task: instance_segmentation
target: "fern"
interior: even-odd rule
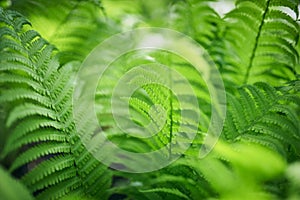
[[[4,11],[0,9],[1,56],[0,67],[1,76],[7,78],[1,79],[1,87],[0,100],[3,105],[9,105],[7,112],[8,137],[2,154],[2,158],[10,156],[16,151],[17,154],[10,165],[10,170],[14,173],[20,175],[21,180],[38,199],[58,199],[70,193],[76,193],[81,196],[92,197],[102,195],[104,199],[106,195],[105,188],[110,186],[111,177],[105,166],[101,165],[82,145],[74,126],[71,103],[72,99],[73,75],[73,69],[77,63],[69,63],[60,67],[51,45],[32,30],[25,31],[22,27],[29,22],[17,12],[11,11]],[[24,174],[19,172],[20,167],[28,167]],[[13,48],[12,44],[18,44],[17,48]],[[89,162],[85,166],[87,159]]]
[[[184,141],[188,136],[185,135],[196,131],[200,141],[204,136],[203,132],[206,131],[209,123],[210,109],[210,99],[206,92],[208,90],[203,80],[196,70],[182,59],[163,52],[148,52],[146,51],[133,56],[131,53],[114,62],[111,67],[106,70],[99,82],[95,99],[98,106],[97,115],[100,123],[109,139],[116,143],[120,147],[133,152],[144,152],[156,150],[167,146],[168,151],[166,156],[175,156],[181,154],[177,144]],[[129,80],[125,80],[125,83],[130,82],[131,86],[134,85],[142,86],[129,98],[130,118],[121,120],[131,120],[139,126],[146,127],[143,133],[149,136],[148,138],[140,138],[135,135],[130,137],[124,130],[119,129],[115,122],[112,113],[110,99],[113,97],[111,93],[123,74],[133,69],[138,74]],[[156,67],[167,60],[173,69],[180,73],[184,77],[188,77],[188,80],[193,83],[191,86],[195,92],[195,96],[199,102],[195,103],[195,98],[188,93],[186,88],[181,90],[179,88],[186,86],[186,83],[180,78],[174,76],[172,80],[168,79],[169,75],[175,72],[167,70],[160,71]],[[190,112],[192,116],[197,116],[197,112],[200,112],[201,118],[200,123],[195,123],[195,119],[191,119],[181,116],[182,109],[186,112]],[[177,88],[177,94],[174,94],[172,88],[168,88],[159,84],[161,82],[168,86],[168,81],[174,81],[172,87]],[[143,68],[135,69],[134,66],[139,65],[146,65],[151,64],[151,70],[148,68]],[[121,117],[127,108],[120,108],[117,115]],[[158,109],[155,111],[150,109],[154,105],[160,105],[162,110]],[[159,81],[156,77],[162,77]],[[181,96],[181,101],[177,98]]]
[[[211,198],[222,199],[239,199],[241,196],[247,199],[259,198],[264,199],[276,198],[269,194],[264,188],[264,181],[271,180],[282,173],[285,167],[285,163],[279,155],[263,147],[252,144],[239,143],[232,145],[220,142],[216,146],[214,152],[207,157],[201,160],[189,156],[180,159],[168,167],[158,172],[152,172],[150,176],[150,180],[139,176],[135,176],[131,183],[124,185],[119,186],[117,192],[121,194],[125,192],[133,199],[149,199],[153,198],[160,199],[207,199]],[[141,185],[134,187],[127,188],[129,184],[133,184],[133,181],[139,181]],[[274,166],[270,169],[268,166]]]
[[[27,17],[36,31],[30,29],[29,21],[17,12],[0,9],[0,153],[0,161],[19,181],[16,186],[23,198],[31,199],[29,192],[38,199],[108,199],[171,199],[265,199],[298,197],[299,181],[293,179],[299,166],[287,168],[287,177],[284,177],[285,164],[299,160],[300,152],[300,139],[299,54],[299,0],[236,0],[236,8],[221,18],[209,4],[214,0],[154,1],[114,1],[82,0],[60,1],[26,0],[21,1],[11,1],[12,5],[8,5],[6,1],[0,1],[1,6],[19,11]],[[211,100],[206,84],[193,67],[184,60],[166,52],[152,51],[131,52],[119,58],[104,72],[95,95],[97,114],[101,129],[99,134],[103,134],[120,148],[128,151],[141,153],[150,152],[166,147],[163,152],[170,159],[179,155],[179,159],[166,168],[147,173],[131,174],[108,169],[89,153],[104,150],[98,142],[97,133],[90,127],[91,121],[84,105],[80,107],[78,121],[79,129],[75,129],[71,99],[73,91],[74,75],[85,56],[104,38],[121,30],[147,26],[168,27],[186,34],[205,47],[221,71],[228,94],[227,118],[220,142],[215,147],[212,153],[202,160],[198,155],[210,122],[211,112]],[[192,102],[181,79],[176,79],[169,70],[156,72],[141,67],[135,77],[126,81],[130,84],[143,86],[129,97],[130,119],[124,119],[124,124],[133,123],[146,129],[134,129],[135,135],[130,136],[115,123],[111,108],[112,91],[125,73],[144,63],[154,66],[165,64],[187,77],[199,103]],[[190,143],[187,139],[191,130],[196,131],[196,137],[188,150],[183,155],[178,142]],[[200,111],[200,123],[188,117],[182,119],[180,113],[182,106],[191,113]],[[112,168],[121,164],[123,168],[130,169],[132,162],[129,158],[127,163],[120,163],[118,158],[107,156]],[[19,198],[17,193],[5,193],[1,186],[0,198]],[[15,182],[0,168],[0,176],[9,183],[8,189]],[[89,147],[84,146],[78,136],[84,135],[83,140],[94,137]],[[147,84],[160,81],[165,84],[174,80],[170,88],[157,84]],[[155,161],[149,159],[139,161],[140,166],[146,166]],[[115,115],[121,118],[126,108],[121,108]],[[140,133],[151,136],[147,138],[138,138]],[[175,87],[179,91],[176,95],[171,92]],[[179,101],[178,96],[183,97],[183,102]],[[30,191],[24,190],[23,185]]]
[[[271,84],[279,85],[295,78],[296,68],[299,58],[299,54],[295,48],[299,37],[299,25],[296,21],[298,17],[298,0],[285,1],[271,0],[256,1],[241,0],[236,2],[236,9],[227,14],[225,19],[228,23],[225,35],[226,39],[230,41],[231,45],[237,53],[238,57],[235,62],[235,74],[234,79],[236,84],[247,83],[253,83],[263,79]],[[283,7],[290,9],[292,13],[296,15],[296,19],[283,10]]]
[[[217,34],[216,33],[220,27],[216,26],[221,20],[217,13],[209,5],[209,1],[202,0],[202,1],[189,0],[187,1],[176,1],[170,6],[169,11],[169,21],[168,19],[169,26],[176,30],[183,32],[193,38],[205,47],[210,47],[211,43],[215,38]]]
[[[239,99],[229,94],[229,111],[226,120],[225,130],[223,135],[227,140],[236,141],[242,140],[243,141],[250,141],[264,145],[277,151],[286,156],[290,154],[288,151],[290,145],[299,156],[300,145],[299,143],[300,135],[299,118],[298,116],[289,104],[293,104],[294,98],[298,101],[295,102],[299,107],[299,97],[279,92],[267,84],[263,83],[258,83],[242,87],[238,89]]]
[[[59,49],[59,59],[62,64],[76,60],[82,61],[89,52],[100,42],[111,34],[118,31],[111,21],[107,18],[105,18],[105,11],[101,1],[97,0],[72,0],[54,1],[40,0],[36,1],[28,0],[23,1],[13,1],[10,9],[18,11],[25,15],[31,22],[34,29],[40,33],[44,38]]]

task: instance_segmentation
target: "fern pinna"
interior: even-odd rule
[[[38,199],[58,199],[70,193],[82,196],[107,195],[106,190],[110,185],[111,177],[105,166],[99,163],[83,146],[76,133],[72,115],[72,103],[73,71],[74,63],[69,63],[61,67],[54,52],[54,47],[46,42],[38,33],[22,26],[30,24],[25,18],[15,11],[4,11],[0,9],[0,34],[1,44],[0,48],[1,54],[0,68],[1,84],[0,103],[5,106],[7,115],[6,126],[8,127],[6,143],[2,153],[2,160],[9,156],[13,158],[9,166],[9,170],[19,176],[21,180]],[[20,169],[26,167],[25,172],[21,173]]]

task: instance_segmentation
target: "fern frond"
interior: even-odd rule
[[[26,0],[21,2],[13,1],[10,9],[18,11],[25,15],[31,22],[35,30],[36,30],[46,39],[52,44],[53,44],[60,50],[59,55],[61,63],[66,63],[70,61],[77,60],[82,61],[89,52],[100,42],[112,33],[116,33],[117,29],[109,19],[104,17],[105,13],[101,0],[92,0],[84,1],[80,0],[62,1],[53,1],[39,0],[34,2],[29,0]]]
[[[235,74],[236,84],[247,83],[253,83],[264,79],[269,83],[275,85],[289,81],[295,78],[296,71],[295,67],[299,61],[299,55],[296,50],[296,46],[299,36],[299,25],[295,18],[294,18],[282,9],[282,7],[289,8],[298,17],[298,1],[284,1],[270,0],[256,1],[241,0],[236,2],[236,8],[226,15],[225,19],[228,23],[228,27],[226,30],[226,38],[229,41],[239,57],[240,61],[237,60],[234,65],[235,69],[238,73]]]
[[[6,105],[6,124],[8,131],[6,142],[1,158],[16,154],[9,165],[11,173],[18,174],[21,180],[38,199],[58,199],[70,193],[76,193],[88,197],[99,195],[107,199],[106,189],[111,185],[111,176],[106,167],[93,157],[82,144],[75,128],[72,107],[72,99],[74,68],[78,64],[73,62],[60,66],[57,58],[54,54],[54,47],[34,31],[22,29],[22,25],[28,24],[27,20],[16,12],[0,10],[0,36],[1,44],[0,53],[1,57],[0,74],[3,78],[0,82],[0,102]],[[93,163],[86,168],[84,164],[88,160]],[[93,179],[85,173],[85,169],[95,178]],[[21,168],[27,169],[22,173],[17,171]],[[16,49],[13,44],[18,44]]]
[[[195,0],[189,0],[187,1],[177,1],[172,4],[169,9],[169,14],[170,19],[168,19],[168,26],[174,29],[184,33],[190,36],[205,47],[209,47],[212,43],[216,37],[216,33],[220,27],[216,26],[221,20],[217,13],[211,8],[209,4],[210,0],[199,1]]]
[[[0,22],[4,22],[2,23],[7,24],[12,27],[14,31],[18,32],[22,29],[24,25],[30,25],[30,23],[24,16],[19,13],[15,11],[9,11],[10,13],[10,15],[7,15],[4,13],[2,8],[0,8]]]
[[[292,108],[292,102],[286,100],[287,94],[282,93],[277,91],[272,87],[265,83],[257,83],[253,86],[249,85],[239,89],[239,98],[229,96],[229,111],[225,126],[224,136],[229,139],[236,140],[245,140],[249,139],[249,141],[262,144],[277,149],[283,148],[279,152],[285,152],[284,155],[289,153],[287,149],[290,144],[296,153],[300,154],[300,145],[299,141],[300,137],[300,133],[299,118]],[[295,105],[299,106],[299,102]],[[261,140],[262,141],[256,141],[254,140]]]
[[[164,52],[154,51],[156,52],[143,52],[136,55],[128,54],[115,61],[112,68],[107,69],[99,82],[96,95],[97,114],[100,125],[104,127],[105,133],[115,143],[128,150],[135,152],[146,152],[147,148],[151,151],[159,149],[169,144],[169,153],[176,155],[180,153],[176,147],[177,143],[184,143],[188,144],[189,133],[196,133],[200,125],[203,132],[207,129],[209,123],[210,109],[210,100],[205,83],[196,69],[182,59]],[[116,126],[114,116],[122,117],[128,107],[118,107],[118,112],[112,115],[111,103],[112,93],[113,89],[120,79],[126,72],[131,73],[130,70],[135,70],[136,75],[125,83],[139,87],[128,99],[129,103],[130,117],[122,120],[127,124],[135,123],[146,130],[142,132],[149,138],[130,137]],[[162,70],[157,68],[162,64],[168,62],[170,69],[166,68]],[[142,67],[133,68],[137,65],[142,65],[151,63],[154,67]],[[193,116],[197,116],[201,111],[201,123],[197,122]],[[195,94],[191,94],[190,86]],[[198,137],[204,137],[200,133]],[[154,107],[159,104],[160,108]],[[135,130],[130,129],[133,134]],[[122,132],[123,137],[125,142],[122,141]],[[172,74],[175,71],[179,74]],[[185,113],[184,118],[181,113]],[[173,150],[170,146],[174,146]],[[195,103],[196,99],[199,102]]]
[[[194,157],[186,156],[181,158],[166,168],[157,172],[152,172],[150,181],[138,176],[134,176],[132,181],[141,181],[141,186],[134,188],[130,187],[129,197],[135,199],[140,197],[140,192],[144,193],[145,198],[150,198],[156,196],[160,198],[185,199],[209,199],[213,198],[220,199],[237,199],[242,196],[251,199],[255,198],[264,199],[268,199],[274,197],[266,192],[263,183],[268,180],[273,179],[281,173],[282,173],[285,167],[285,163],[281,157],[273,151],[259,145],[242,143],[230,144],[219,141],[216,145],[212,153],[203,159],[197,159]],[[123,190],[129,190],[126,186]],[[268,167],[271,165],[275,167],[272,168]],[[123,188],[120,187],[121,193]],[[220,173],[223,176],[220,178]]]

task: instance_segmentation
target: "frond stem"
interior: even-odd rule
[[[247,68],[247,73],[246,71],[245,77],[243,83],[246,84],[247,84],[249,77],[251,68],[253,67],[253,63],[255,56],[256,51],[258,47],[258,43],[261,35],[262,29],[262,28],[264,25],[267,12],[268,14],[270,2],[272,0],[268,0],[267,3],[266,8],[263,14],[261,23],[258,30],[258,33],[255,40],[255,45],[252,52],[250,59],[249,64]]]
[[[173,131],[173,102],[172,95],[173,97],[172,90],[172,72],[173,71],[169,70],[169,77],[170,85],[169,96],[170,100],[169,101],[170,107],[170,111],[169,116],[170,122],[169,139],[169,159],[171,159],[172,153],[172,147]]]

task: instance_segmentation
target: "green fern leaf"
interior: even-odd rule
[[[234,65],[236,69],[239,73],[234,74],[238,84],[245,83],[253,83],[264,79],[269,83],[275,85],[294,79],[296,70],[295,66],[299,61],[299,55],[295,48],[299,37],[299,25],[294,18],[282,9],[282,7],[288,8],[298,16],[298,1],[284,1],[270,0],[256,1],[241,0],[236,2],[236,9],[227,14],[225,18],[228,22],[228,27],[226,30],[226,37],[230,42],[240,59],[240,61],[236,61]]]
[[[285,101],[287,94],[283,94],[277,91],[272,87],[265,83],[256,83],[254,86],[248,85],[239,89],[239,94],[240,98],[237,98],[230,95],[228,116],[225,125],[224,137],[233,140],[240,140],[242,137],[246,142],[247,138],[252,142],[259,143],[277,150],[285,155],[289,154],[287,146],[291,144],[297,154],[300,154],[299,142],[300,134],[299,118],[290,105],[290,101]],[[270,143],[264,139],[269,138]],[[295,104],[299,107],[299,101]],[[260,140],[261,137],[262,141],[254,141],[256,140]],[[253,133],[253,137],[249,136]],[[284,145],[280,145],[281,142]]]
[[[19,174],[21,180],[38,199],[58,199],[70,193],[79,194],[86,197],[92,197],[96,195],[100,195],[107,199],[106,189],[111,185],[111,176],[106,167],[97,161],[86,149],[79,138],[74,124],[72,106],[72,99],[74,68],[78,63],[71,63],[61,66],[53,52],[54,48],[35,31],[22,29],[23,24],[28,24],[27,20],[16,12],[6,11],[0,9],[0,32],[1,46],[0,50],[1,64],[0,70],[1,82],[0,102],[5,104],[6,124],[9,128],[4,149],[1,155],[1,159],[14,154],[8,167],[12,173],[18,173],[20,168],[26,169],[24,173]],[[86,168],[85,164],[88,160],[93,163]],[[18,44],[15,49],[13,44]],[[89,172],[87,176],[85,169]]]
[[[21,2],[13,1],[12,4],[11,9],[18,11],[25,15],[31,22],[37,31],[52,44],[53,44],[60,50],[59,55],[61,63],[66,63],[70,61],[77,60],[82,61],[89,52],[100,42],[107,37],[109,33],[118,31],[114,25],[108,19],[100,15],[105,13],[101,1],[97,0],[93,0],[83,1],[79,0],[63,1],[52,1],[40,0],[33,2],[29,0],[26,0]],[[35,48],[32,48],[33,53]],[[49,26],[45,26],[46,23]],[[78,48],[79,45],[82,48]]]

